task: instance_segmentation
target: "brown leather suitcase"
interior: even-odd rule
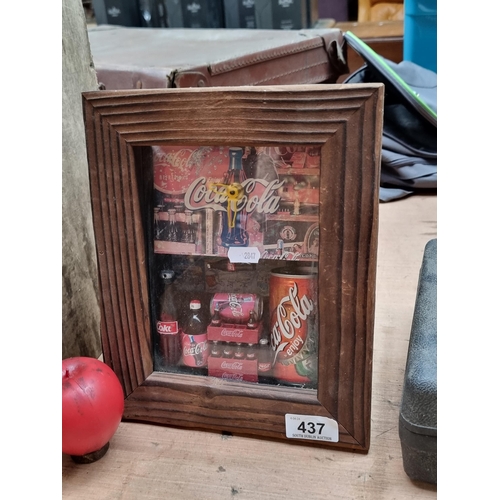
[[[348,71],[343,33],[336,29],[319,29],[288,31],[284,30],[238,30],[216,29],[131,28],[106,25],[87,29],[94,64],[99,83],[108,90],[143,88],[302,84],[323,83],[335,83],[339,77]]]

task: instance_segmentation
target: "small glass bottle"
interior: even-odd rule
[[[245,358],[246,354],[245,353],[243,346],[241,343],[237,343],[236,346],[234,353],[234,358],[240,360],[246,359]]]
[[[222,348],[219,342],[220,341],[213,341],[212,344],[211,348],[210,357],[214,358],[218,358],[222,357]]]
[[[256,349],[254,344],[249,343],[247,348],[246,359],[249,360],[253,360],[257,359],[257,354]]]
[[[258,359],[258,377],[259,383],[270,383],[273,381],[272,374],[272,354],[271,349],[269,345],[269,340],[266,338],[262,338],[259,340]]]
[[[160,207],[154,207],[153,212],[154,210],[154,238],[155,240],[159,240],[161,239],[162,231],[161,222],[159,217]]]
[[[185,222],[186,220],[184,232],[182,236],[182,241],[186,243],[193,244],[195,243],[195,233],[193,225],[192,216],[192,211],[188,210],[184,210],[185,218]]]
[[[220,316],[219,309],[219,304],[216,304],[215,309],[213,316],[211,320],[211,326],[218,327],[220,327],[222,323]]]
[[[228,342],[224,347],[223,349],[223,353],[222,357],[225,358],[232,358],[234,354],[234,348],[232,344]]]
[[[175,223],[177,236],[175,240],[182,243],[183,239],[185,231],[185,225],[182,220],[183,212],[183,205],[175,205]]]
[[[169,209],[168,212],[168,227],[166,240],[172,242],[176,242],[177,240],[177,230],[175,216],[176,212],[175,209]]]
[[[250,316],[249,320],[247,324],[247,328],[250,329],[256,329],[257,327],[258,326],[256,321],[255,320],[255,313],[253,310],[249,312]]]

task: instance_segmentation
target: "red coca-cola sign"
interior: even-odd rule
[[[247,360],[249,359],[240,360],[220,358],[215,358],[209,357],[208,362],[208,375],[223,379],[230,380],[254,382],[258,382],[257,364],[257,360]]]
[[[154,188],[166,194],[173,195],[180,195],[186,193],[190,185],[201,176],[208,178],[221,179],[227,167],[228,158],[226,148],[212,147],[154,146],[153,151],[154,173]]]

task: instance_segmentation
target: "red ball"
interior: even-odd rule
[[[122,387],[115,373],[104,363],[94,358],[84,357],[73,357],[62,360],[62,452],[75,456],[82,456],[99,450],[107,444],[116,431],[121,421],[124,409],[124,395]]]

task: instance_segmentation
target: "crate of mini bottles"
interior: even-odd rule
[[[383,86],[378,84],[325,85],[84,92],[85,123],[102,303],[102,337],[105,362],[115,369],[126,394],[124,419],[277,439],[364,452],[369,450],[378,196],[383,96]]]

